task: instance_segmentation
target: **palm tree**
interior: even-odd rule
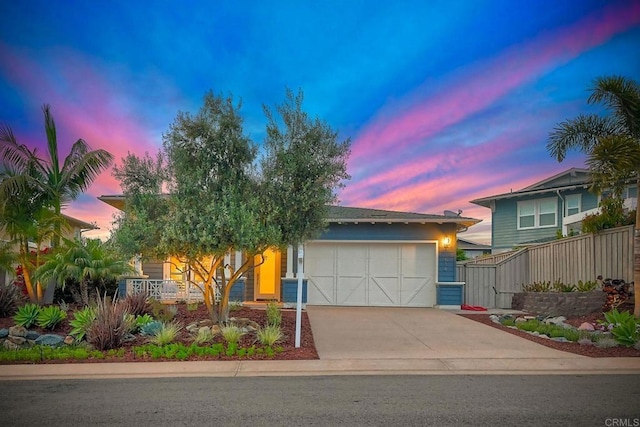
[[[0,126],[0,154],[5,164],[17,171],[21,171],[21,177],[15,179],[4,186],[0,186],[0,197],[5,198],[18,186],[28,185],[41,196],[46,198],[45,202],[55,213],[59,217],[64,206],[78,197],[82,192],[86,191],[100,173],[108,168],[113,160],[113,155],[102,149],[92,150],[83,139],[76,140],[61,166],[59,157],[55,123],[50,111],[50,106],[46,104],[43,107],[45,131],[47,138],[47,159],[39,157],[37,150],[30,150],[27,146],[18,143],[10,127],[6,125]],[[56,224],[53,239],[53,246],[58,246],[60,241],[60,224]]]
[[[134,272],[133,267],[110,252],[99,239],[89,239],[85,242],[81,242],[64,239],[64,244],[61,250],[47,260],[41,267],[37,269],[34,276],[41,281],[55,279],[64,285],[66,279],[73,279],[78,281],[80,285],[80,297],[82,304],[89,305],[89,284],[97,284]]]
[[[610,187],[615,195],[620,196],[622,188],[630,181],[635,181],[638,195],[640,195],[640,85],[634,80],[620,76],[598,77],[594,82],[588,101],[589,104],[600,103],[604,105],[610,114],[606,116],[590,115],[581,115],[576,118],[562,122],[551,132],[547,148],[551,155],[561,162],[569,149],[577,149],[587,154],[587,164],[590,170],[594,189],[598,191]],[[636,209],[636,218],[634,236],[634,282],[636,286],[634,315],[640,318],[640,209]]]
[[[10,127],[6,125],[0,125],[0,154],[3,163],[0,175],[0,231],[5,231],[19,246],[20,258],[30,299],[34,302],[42,302],[42,287],[39,282],[31,283],[30,276],[39,264],[38,258],[34,266],[30,261],[29,241],[37,240],[38,244],[43,243],[42,237],[51,238],[53,248],[59,246],[62,228],[65,223],[61,214],[62,208],[90,186],[97,176],[111,164],[113,156],[105,150],[92,150],[84,140],[80,139],[74,143],[69,153],[61,165],[58,149],[55,123],[51,114],[49,105],[43,105],[47,143],[47,158],[41,158],[36,148],[32,150],[23,144],[19,144]],[[52,294],[53,288],[47,292]]]

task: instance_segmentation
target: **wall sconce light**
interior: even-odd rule
[[[449,248],[449,247],[451,243],[451,238],[447,236],[442,239],[442,244],[444,248]]]

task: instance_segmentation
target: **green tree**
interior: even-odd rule
[[[37,280],[44,281],[51,279],[55,279],[64,285],[67,279],[74,279],[80,283],[80,298],[83,305],[89,305],[90,301],[89,294],[89,284],[96,286],[107,280],[112,280],[126,274],[133,273],[133,267],[124,261],[111,251],[98,239],[88,239],[83,242],[63,239],[64,245],[34,272],[34,276]]]
[[[80,139],[73,144],[70,151],[62,163],[58,151],[57,135],[55,123],[50,111],[50,106],[45,104],[43,107],[45,130],[47,141],[47,157],[42,159],[36,149],[31,150],[25,145],[19,144],[10,127],[6,125],[0,126],[0,153],[5,164],[16,171],[20,171],[21,177],[10,181],[4,186],[0,187],[0,197],[7,198],[19,186],[27,188],[39,197],[44,205],[51,208],[57,217],[61,217],[62,208],[75,199],[83,192],[87,190],[100,173],[108,168],[112,164],[113,156],[105,150],[92,150],[84,140]],[[53,245],[58,246],[60,239],[61,223],[56,223],[53,238]]]
[[[47,141],[47,157],[42,157],[38,151],[18,142],[11,128],[7,125],[0,126],[0,154],[3,165],[3,171],[0,175],[0,226],[19,247],[20,262],[23,266],[26,285],[31,301],[41,303],[43,297],[42,292],[44,287],[40,282],[32,283],[31,276],[40,263],[39,254],[45,240],[51,240],[54,247],[58,247],[65,221],[61,213],[63,207],[88,188],[98,175],[110,165],[113,158],[111,154],[104,150],[92,150],[84,140],[80,139],[73,144],[70,151],[62,163],[58,151],[56,127],[48,105],[43,106],[45,130]],[[36,263],[29,262],[29,240],[37,242]]]
[[[605,188],[610,188],[616,197],[620,197],[624,185],[631,181],[635,182],[640,195],[640,86],[635,80],[619,76],[597,78],[594,83],[588,100],[589,104],[600,103],[610,112],[607,116],[592,115],[581,115],[576,118],[562,122],[551,132],[547,146],[551,155],[561,162],[565,157],[568,150],[575,149],[582,151],[587,155],[587,164],[591,172],[594,191],[600,191]],[[634,283],[640,283],[640,210],[636,210],[634,238]],[[640,318],[640,292],[636,292],[634,315]]]
[[[252,267],[254,257],[259,257],[267,248],[280,248],[320,232],[325,225],[312,208],[319,205],[321,219],[325,203],[335,201],[334,190],[345,176],[348,141],[341,144],[342,150],[331,150],[337,136],[322,121],[309,121],[301,109],[302,95],[295,97],[288,91],[286,104],[278,108],[288,130],[281,133],[273,116],[269,115],[268,135],[262,159],[258,159],[258,147],[245,135],[239,109],[231,97],[223,98],[210,92],[204,98],[204,104],[196,115],[180,112],[163,139],[163,151],[154,159],[147,154],[142,159],[130,153],[113,173],[121,183],[125,199],[125,209],[118,219],[112,237],[115,244],[128,256],[139,254],[152,259],[176,259],[194,273],[191,277],[193,285],[200,288],[212,319],[222,322],[228,318],[228,298],[230,290],[240,277]],[[239,250],[247,255],[246,261],[236,270],[223,262],[226,253]],[[292,144],[289,120],[295,117],[302,128],[296,134],[301,143]],[[318,144],[313,155],[302,155],[303,149]],[[300,205],[289,200],[305,202]]]

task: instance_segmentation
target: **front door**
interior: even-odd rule
[[[268,249],[263,253],[264,261],[262,264],[255,268],[254,274],[255,280],[255,300],[279,300],[280,286],[281,255],[279,251]],[[256,256],[254,261],[257,265],[261,260],[261,256]]]

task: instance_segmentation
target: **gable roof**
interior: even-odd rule
[[[459,238],[457,240],[457,246],[459,249],[474,250],[485,250],[490,251],[491,249],[491,245],[488,245],[482,244]]]
[[[61,214],[71,226],[76,227],[82,230],[95,230],[100,228],[97,225],[69,216],[65,214]]]
[[[516,197],[527,195],[540,194],[565,190],[571,190],[579,188],[590,188],[590,179],[588,169],[576,168],[569,169],[514,192],[505,193],[472,200],[469,202],[489,208],[494,200]]]

